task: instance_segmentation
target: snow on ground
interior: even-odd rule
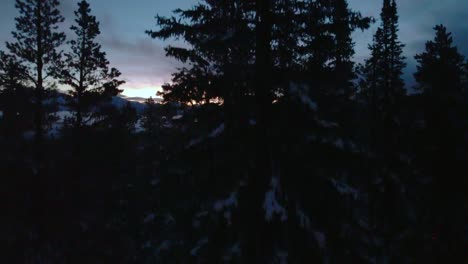
[[[238,203],[237,198],[237,192],[232,192],[228,198],[224,200],[219,200],[214,203],[214,210],[218,212],[223,211],[221,210],[227,209],[233,207],[237,207]]]
[[[225,124],[223,123],[221,123],[221,124],[209,133],[208,136],[195,138],[190,140],[186,148],[190,148],[191,147],[199,144],[208,138],[215,138],[219,136],[224,132],[225,128]]]
[[[135,131],[136,133],[140,133],[145,131],[144,127],[143,129],[142,119],[138,119],[136,123],[135,124]]]
[[[302,103],[310,108],[311,110],[316,111],[318,108],[317,103],[312,100],[307,93],[308,89],[308,87],[307,86],[303,84],[299,84],[294,82],[290,82],[289,89],[291,94],[297,96]]]
[[[299,219],[299,223],[302,228],[306,228],[306,229],[310,228],[310,223],[311,223],[310,219],[305,213],[298,205],[296,208],[296,213]]]
[[[237,242],[227,249],[225,254],[223,257],[224,262],[227,263],[232,263],[233,260],[233,256],[240,256],[241,253],[240,244],[241,243]]]
[[[208,243],[208,238],[203,238],[198,241],[196,246],[190,251],[190,253],[192,256],[196,256],[198,255],[198,251],[205,245]]]
[[[280,204],[279,203],[276,197],[277,192],[278,194],[279,185],[279,181],[278,177],[273,177],[270,184],[271,188],[270,190],[266,192],[263,207],[265,211],[265,217],[267,221],[272,221],[275,214],[280,215],[280,220],[282,221],[286,221],[288,217],[287,216],[286,209]]]
[[[54,112],[54,117],[55,115],[58,119],[58,122],[63,122],[68,118],[72,118],[74,116],[72,112],[68,111],[59,111],[55,113]]]
[[[213,207],[214,211],[218,212],[222,212],[227,224],[230,225],[232,224],[231,218],[232,216],[232,208],[238,206],[237,193],[238,192],[232,192],[227,199],[215,201]]]
[[[334,141],[334,146],[339,149],[344,149],[345,145],[343,139],[339,138],[338,138]]]
[[[183,118],[183,115],[179,114],[174,116],[173,115],[172,120],[179,120]]]
[[[316,122],[317,120],[318,125],[324,128],[330,129],[332,128],[336,128],[340,126],[337,123],[330,121],[317,119]]]
[[[358,190],[341,181],[337,181],[336,179],[331,178],[330,180],[333,185],[340,194],[345,195],[351,195],[355,200],[357,199],[359,194]]]
[[[200,144],[203,140],[202,138],[198,138],[190,140],[189,145],[188,143],[187,148],[189,148],[196,145]]]
[[[154,221],[155,219],[155,214],[153,213],[148,214],[146,217],[145,217],[143,221],[144,223],[148,223]]]
[[[160,253],[161,251],[168,250],[171,246],[171,241],[167,240],[166,240],[162,242],[161,243],[155,250],[156,255]]]
[[[320,249],[323,250],[325,249],[326,243],[326,237],[324,233],[318,231],[314,231],[313,233],[316,240]]]
[[[225,128],[225,124],[223,123],[222,123],[209,134],[209,137],[212,138],[219,136],[220,134],[224,132]]]
[[[176,222],[176,221],[172,214],[168,213],[165,216],[165,217],[164,221],[166,225],[168,225]]]

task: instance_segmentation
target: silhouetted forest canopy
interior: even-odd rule
[[[100,42],[101,28],[90,1],[79,0],[72,18],[67,18],[69,29],[65,28],[59,0],[15,0],[18,13],[10,40],[0,52],[0,168],[3,211],[0,222],[2,263],[373,263],[468,263],[468,61],[454,43],[455,36],[442,24],[434,25],[433,36],[417,54],[404,54],[405,41],[399,34],[398,0],[382,0],[380,16],[368,17],[350,8],[347,0],[201,0],[191,8],[174,10],[172,17],[157,16],[143,36],[167,43],[165,55],[182,63],[171,79],[142,104],[121,97],[124,80],[113,65]],[[372,41],[368,45],[370,56],[360,63],[355,60],[355,32],[369,30],[375,24]],[[418,67],[414,73],[415,85],[408,85],[403,76],[408,56],[414,57]]]

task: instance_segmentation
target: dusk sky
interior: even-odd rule
[[[168,16],[175,8],[187,8],[198,2],[195,0],[89,0],[93,13],[101,23],[101,35],[100,40],[104,50],[108,55],[112,67],[118,68],[123,74],[123,78],[127,82],[123,87],[125,96],[153,97],[163,83],[170,81],[171,74],[180,64],[173,60],[165,57],[163,48],[167,43],[151,39],[145,34],[145,30],[156,28],[154,16],[158,14]],[[413,56],[423,50],[425,41],[433,38],[433,26],[441,23],[447,26],[454,36],[455,42],[463,53],[468,56],[468,0],[399,0],[400,28],[400,40],[406,44],[405,53],[409,67],[406,71],[405,78],[410,86],[413,81],[411,75],[415,68]],[[11,39],[11,32],[14,28],[14,18],[17,14],[14,0],[0,0],[0,49],[5,50],[4,42]],[[351,7],[356,10],[361,11],[363,15],[368,15],[378,18],[382,2],[381,0],[349,0]],[[371,42],[373,33],[378,22],[374,27],[364,33],[355,33],[356,49],[356,61],[361,61],[368,56],[367,45]],[[68,29],[73,19],[73,12],[76,8],[78,0],[62,0],[61,10],[66,19],[64,27]]]

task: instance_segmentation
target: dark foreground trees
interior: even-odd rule
[[[175,11],[175,18],[157,17],[157,29],[147,32],[153,38],[167,39],[176,38],[187,42],[179,47],[177,42],[166,48],[167,55],[185,63],[173,76],[172,82],[163,86],[163,104],[151,98],[143,105],[113,96],[119,93],[119,71],[111,69],[99,41],[99,24],[87,1],[79,1],[68,46],[55,45],[48,46],[57,60],[48,59],[48,84],[59,81],[59,88],[69,90],[69,94],[56,93],[58,100],[43,100],[54,112],[49,126],[44,126],[43,148],[31,141],[36,105],[34,74],[35,64],[13,52],[0,54],[0,158],[1,192],[9,200],[0,228],[9,260],[14,263],[265,263],[434,263],[466,259],[466,209],[467,120],[467,63],[452,43],[451,36],[443,26],[436,26],[436,36],[416,58],[418,93],[407,95],[401,75],[404,67],[403,45],[398,38],[397,1],[384,0],[380,23],[371,46],[371,57],[357,70],[353,61],[354,48],[352,32],[368,28],[370,19],[349,8],[347,1],[308,1],[284,0],[260,1],[201,1],[191,9]],[[32,16],[56,4],[52,1],[18,1],[18,7]],[[38,174],[36,149],[40,150],[48,164]],[[30,42],[16,33],[18,46]],[[65,50],[63,62],[52,48]]]
[[[45,135],[44,131],[48,114],[45,102],[47,98],[47,90],[53,88],[53,82],[51,79],[56,71],[56,63],[61,60],[59,48],[65,39],[65,35],[58,30],[58,25],[65,20],[61,15],[58,9],[59,1],[55,0],[16,0],[16,6],[19,11],[20,16],[16,18],[16,31],[13,32],[14,42],[7,43],[7,47],[16,57],[26,69],[25,76],[30,85],[34,87],[34,102],[35,106],[34,113],[34,118],[37,166],[42,167],[43,152],[41,153],[43,139]]]

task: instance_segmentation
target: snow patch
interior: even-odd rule
[[[224,200],[219,200],[214,203],[214,210],[218,212],[223,211],[221,210],[226,209],[232,207],[237,207],[238,202],[237,201],[237,194],[236,192],[232,192],[228,198]]]
[[[72,112],[68,111],[59,111],[54,114],[55,116],[56,117],[57,117],[59,122],[64,122],[66,119],[73,118],[74,114]]]
[[[337,138],[334,142],[334,146],[339,149],[344,149],[344,143],[343,139],[339,138]]]
[[[223,123],[222,123],[209,134],[209,137],[212,138],[219,136],[220,134],[224,132],[225,128],[225,124]]]
[[[203,140],[202,138],[198,138],[190,140],[189,145],[188,143],[187,148],[189,148],[196,145],[200,144]]]
[[[161,243],[158,247],[157,247],[155,251],[156,251],[156,254],[158,254],[162,251],[167,250],[169,249],[171,245],[171,241],[167,240],[166,240],[162,242]]]
[[[324,128],[330,129],[333,128],[337,128],[340,126],[337,123],[329,121],[323,120],[317,120],[318,125]]]
[[[265,217],[267,221],[271,221],[273,220],[273,216],[276,214],[280,215],[280,220],[284,222],[285,221],[286,221],[288,217],[287,216],[286,209],[282,206],[279,203],[276,198],[276,193],[278,192],[279,186],[279,180],[277,177],[273,177],[271,181],[270,185],[272,189],[266,192],[263,207],[265,211]]]
[[[314,237],[317,242],[318,245],[321,250],[324,250],[326,245],[326,237],[324,233],[318,231],[314,231],[313,233]]]
[[[144,127],[143,129],[143,124],[141,119],[138,119],[136,123],[135,124],[134,128],[136,133],[140,133],[145,131]]]
[[[208,211],[203,211],[198,213],[194,216],[198,218],[206,216],[209,214]]]
[[[213,138],[217,137],[223,133],[225,129],[225,124],[223,123],[222,122],[219,126],[212,131],[211,131],[207,137],[201,137],[190,140],[186,148],[190,148],[191,147],[199,144],[204,140],[207,138]]]
[[[317,111],[318,108],[317,103],[312,100],[307,94],[308,88],[307,86],[303,84],[299,84],[294,82],[290,82],[289,88],[290,92],[292,95],[296,95],[304,105],[308,106],[311,110],[316,111]]]
[[[198,241],[196,246],[190,251],[190,253],[192,256],[196,256],[198,255],[198,251],[205,245],[208,243],[208,238],[204,238]]]
[[[148,223],[154,221],[155,217],[155,214],[153,213],[148,214],[146,217],[145,217],[143,221],[144,223]]]
[[[299,223],[302,228],[310,228],[310,219],[305,213],[298,205],[296,208],[296,213],[299,219]]]
[[[351,195],[355,201],[357,199],[359,194],[358,190],[352,187],[345,183],[332,178],[333,179],[330,179],[331,182],[338,192],[343,195]]]
[[[174,125],[170,122],[167,120],[166,119],[162,125],[162,127],[169,129],[174,127]]]
[[[180,115],[176,115],[172,117],[172,120],[179,120],[183,118],[183,115],[179,114]]]

